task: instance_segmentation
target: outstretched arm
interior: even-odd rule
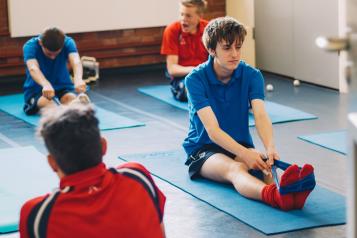
[[[267,165],[256,151],[250,150],[241,145],[237,142],[229,135],[220,128],[218,121],[211,107],[209,106],[203,108],[198,111],[198,115],[204,126],[207,132],[210,139],[218,145],[236,155],[240,159],[251,169],[258,169],[263,171],[268,169]]]
[[[255,120],[255,124],[259,135],[264,145],[269,161],[269,165],[272,165],[274,163],[274,159],[278,160],[279,158],[277,151],[276,151],[273,137],[273,133],[272,124],[268,114],[265,109],[264,101],[260,99],[255,99],[251,101],[252,108]]]
[[[185,76],[191,72],[194,67],[192,66],[183,66],[178,64],[179,58],[178,60],[178,55],[167,55],[166,59],[167,69],[170,75],[171,75],[174,77],[181,77]]]
[[[75,88],[76,92],[81,93],[86,91],[86,85],[82,78],[83,76],[83,70],[79,55],[78,53],[70,53],[69,56],[69,60],[71,67],[72,67],[74,76],[73,81]]]
[[[43,96],[50,100],[54,97],[55,93],[53,88],[51,84],[46,78],[43,74],[40,68],[38,61],[35,59],[30,59],[26,61],[26,65],[31,76],[34,81],[38,84],[42,86],[42,92]]]

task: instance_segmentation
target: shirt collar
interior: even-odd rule
[[[61,189],[67,186],[72,186],[85,185],[83,186],[89,185],[98,181],[98,178],[102,177],[105,173],[107,171],[106,167],[104,163],[101,163],[98,165],[90,168],[64,177],[60,180],[60,187]]]
[[[208,71],[208,80],[210,84],[223,85],[230,85],[236,81],[241,75],[242,67],[243,69],[242,64],[244,64],[245,63],[241,60],[237,67],[233,72],[231,79],[227,84],[222,83],[221,81],[217,79],[216,74],[214,71],[213,67],[214,59],[211,55],[209,55],[207,71]]]

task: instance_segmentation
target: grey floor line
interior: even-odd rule
[[[0,139],[5,142],[12,147],[20,147],[20,145],[13,140],[1,133],[0,134]]]

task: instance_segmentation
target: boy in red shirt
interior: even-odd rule
[[[161,50],[161,54],[166,55],[166,60],[167,70],[165,74],[170,80],[171,90],[175,99],[181,101],[187,101],[187,97],[184,82],[185,76],[196,66],[206,61],[208,57],[208,54],[202,42],[202,36],[204,29],[208,22],[202,19],[202,16],[207,4],[205,0],[181,0],[180,9],[180,20],[171,24],[166,27],[164,32]]]
[[[52,193],[32,199],[25,203],[21,210],[20,221],[20,234],[22,238],[33,237],[46,237],[51,238],[74,237],[78,238],[83,237],[164,237],[163,217],[165,197],[155,184],[150,174],[142,165],[135,163],[127,163],[115,168],[107,169],[102,161],[102,157],[106,152],[107,146],[106,141],[100,134],[98,127],[98,120],[93,109],[90,105],[83,105],[76,102],[68,106],[63,106],[45,109],[38,131],[43,138],[49,153],[47,157],[50,166],[60,179],[59,188]]]

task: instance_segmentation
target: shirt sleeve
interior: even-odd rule
[[[77,53],[78,52],[76,44],[74,40],[70,37],[66,37],[65,41],[64,48],[67,52],[67,54],[73,53]]]
[[[25,203],[22,207],[20,213],[20,219],[19,226],[20,238],[27,238],[31,237],[28,229],[29,227],[29,221],[30,215],[35,206],[41,202],[47,196],[42,196],[30,200]]]
[[[187,94],[189,99],[190,104],[196,112],[205,107],[210,106],[210,105],[207,93],[203,82],[204,80],[202,78],[204,74],[200,74],[195,68],[185,79],[185,85],[187,90]]]
[[[36,59],[36,54],[37,46],[35,40],[31,39],[24,44],[23,49],[23,53],[24,59],[25,65],[27,61],[31,59]]]
[[[174,25],[170,25],[165,28],[163,35],[161,50],[161,54],[164,55],[178,55],[179,53],[179,44],[178,46],[179,38],[178,40],[179,36],[178,32],[174,27]]]
[[[249,101],[251,101],[255,99],[260,99],[264,100],[264,80],[263,76],[259,70],[254,69],[251,73],[249,79]]]
[[[164,208],[166,200],[166,198],[164,194],[162,192],[157,186],[154,181],[149,171],[142,165],[138,163],[133,162],[129,162],[122,165],[118,166],[118,169],[123,168],[129,168],[138,171],[144,175],[149,181],[149,183],[153,186],[154,190],[154,197],[156,197],[155,202],[157,203],[155,204],[160,210],[160,215],[159,213],[160,218],[160,222],[162,222],[164,212]]]

